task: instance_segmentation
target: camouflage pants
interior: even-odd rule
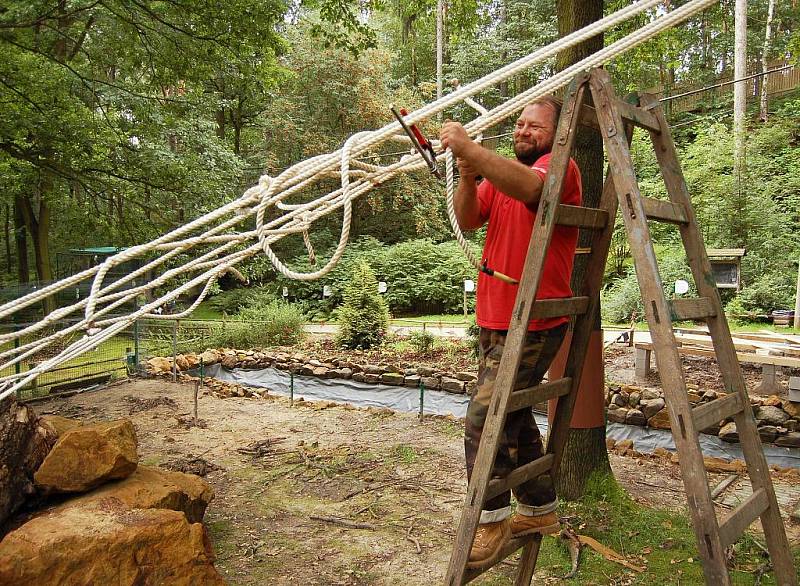
[[[483,428],[494,389],[500,361],[505,345],[507,332],[480,328],[480,354],[477,386],[471,397],[466,416],[465,437],[465,450],[468,478],[471,478]],[[505,477],[516,468],[542,456],[543,444],[540,432],[533,418],[531,409],[523,409],[507,415],[492,473],[493,478]],[[520,390],[540,383],[563,341],[567,328],[566,324],[547,330],[528,332],[522,353],[514,390]],[[552,503],[556,497],[550,475],[543,475],[514,488],[514,495],[519,503],[535,507]],[[483,507],[487,512],[509,507],[511,493],[507,492],[487,501]]]

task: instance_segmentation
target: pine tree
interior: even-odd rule
[[[337,344],[345,347],[366,349],[380,344],[387,332],[389,316],[387,306],[384,300],[378,292],[378,285],[374,273],[366,262],[361,261],[354,266],[349,284],[345,288],[343,295],[344,302],[338,313],[339,319],[339,333],[336,340]]]

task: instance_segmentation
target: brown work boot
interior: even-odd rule
[[[498,522],[479,524],[477,530],[470,553],[467,568],[477,568],[494,564],[498,558],[503,546],[507,543],[510,538],[510,527],[508,519],[504,519]]]
[[[512,537],[520,537],[537,533],[544,535],[555,533],[560,531],[560,524],[557,516],[555,512],[551,512],[543,515],[533,516],[523,515],[517,512],[511,517],[510,526]]]

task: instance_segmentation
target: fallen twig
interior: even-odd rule
[[[567,527],[561,530],[560,536],[562,539],[567,541],[567,546],[570,554],[571,564],[571,570],[566,575],[562,576],[562,579],[569,579],[574,577],[577,573],[580,560],[580,553],[582,546],[580,539],[570,527]]]
[[[595,539],[584,535],[578,535],[577,537],[584,546],[585,544],[608,560],[622,565],[627,568],[637,572],[643,572],[645,568],[632,564],[620,554],[612,549],[602,544]]]
[[[407,478],[402,478],[391,481],[352,491],[343,497],[343,501],[351,498],[355,496],[390,486],[410,481],[419,478],[420,474]]]
[[[711,494],[711,498],[713,499],[717,498],[721,494],[732,484],[739,478],[739,474],[730,474],[724,479],[712,490]]]
[[[419,541],[411,535],[416,519],[414,518],[408,528],[406,532],[406,539],[410,541],[415,545],[417,554],[421,554],[422,550]]]
[[[357,529],[364,529],[375,530],[376,528],[373,524],[355,522],[340,518],[323,516],[311,516],[310,519],[326,522],[348,528]]]

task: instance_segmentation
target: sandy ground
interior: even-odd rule
[[[445,573],[466,486],[462,446],[462,423],[439,417],[419,422],[414,415],[298,401],[292,407],[281,397],[221,399],[206,395],[199,398],[200,427],[191,425],[193,386],[159,380],[134,380],[74,396],[35,404],[37,413],[53,413],[91,421],[130,416],[138,432],[140,461],[145,464],[184,468],[199,458],[217,468],[205,476],[217,493],[205,517],[218,555],[217,567],[231,584],[411,584],[418,585],[440,583]],[[652,506],[683,510],[685,497],[677,465],[611,454],[615,477],[636,500]],[[800,488],[776,477],[787,510],[800,502]],[[514,568],[502,565],[475,583],[494,584],[500,575],[511,576]],[[797,526],[789,525],[791,541],[800,537]],[[545,568],[539,578],[548,583],[554,580]],[[712,487],[727,475],[711,475]],[[355,523],[364,527],[356,529],[344,525]]]

